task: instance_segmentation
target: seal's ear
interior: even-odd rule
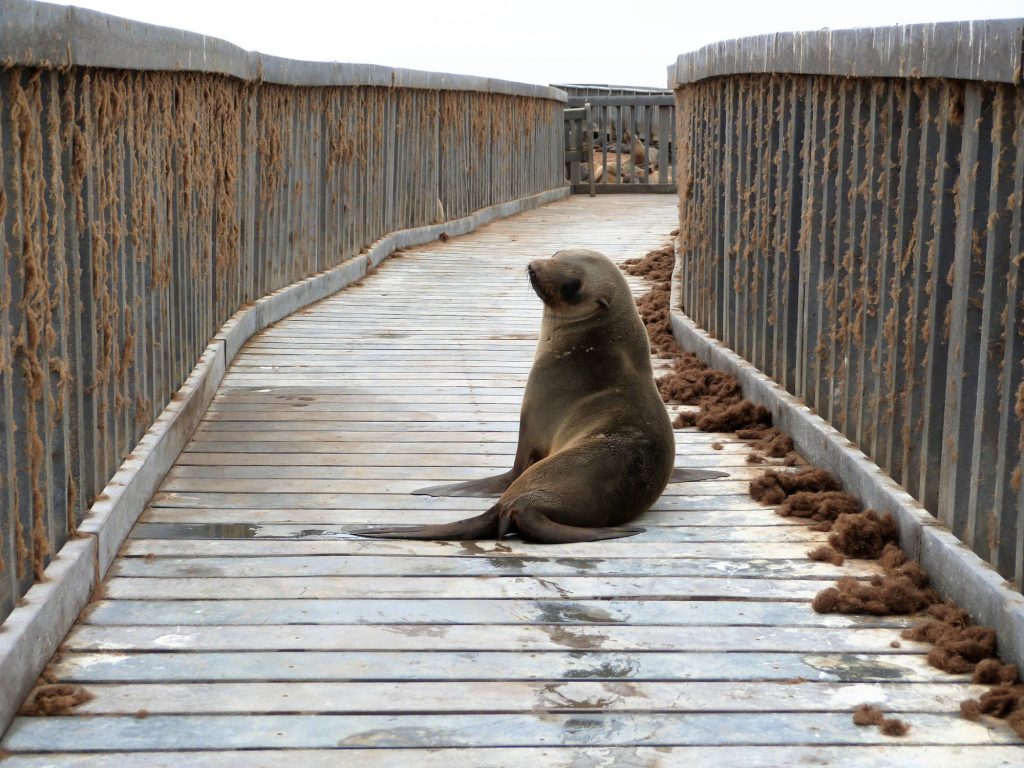
[[[604,296],[599,296],[596,301],[600,305],[607,309],[610,308],[610,299]]]

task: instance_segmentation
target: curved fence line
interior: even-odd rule
[[[194,49],[198,36],[65,8],[4,0],[1,50],[9,65],[0,72],[0,222],[4,243],[0,276],[0,619],[7,615],[81,521],[102,489],[188,375],[213,335],[241,307],[292,282],[344,263],[387,233],[459,218],[484,208],[562,186],[562,94],[552,89],[504,85],[490,93],[483,79],[416,73],[417,86],[341,85],[285,85],[206,72],[86,67],[84,51],[115,50],[125,34],[176,36]],[[70,67],[27,66],[16,61],[47,35],[72,53]],[[294,70],[341,72],[339,66],[290,62]],[[207,50],[232,46],[203,38]],[[126,49],[125,58],[137,57],[142,49]]]
[[[423,71],[369,64],[294,60],[246,50],[224,40],[183,30],[139,22],[73,6],[56,5],[32,0],[0,0],[0,60],[7,66],[17,65],[43,69],[80,67],[151,71],[196,72],[225,75],[245,80],[299,86],[374,86],[394,88],[469,91],[566,101],[566,94],[557,88],[476,76]]]
[[[1021,84],[1023,18],[913,24],[888,27],[777,33],[718,42],[681,56],[667,69],[670,89],[717,76],[760,73],[822,75],[841,77],[926,78],[935,77]]]
[[[1024,576],[1024,497],[1021,486],[1022,423],[1024,419],[1024,207],[1024,97],[1020,67],[1024,20],[818,34],[812,47],[789,38],[784,51],[818,49],[814,59],[832,62],[829,71],[850,74],[854,62],[872,61],[869,77],[831,76],[798,56],[766,54],[766,38],[722,44],[677,62],[677,83],[680,207],[683,310],[701,326],[776,379],[852,440],[982,557],[1019,586]],[[908,40],[873,59],[861,57],[863,40]],[[907,65],[921,49],[927,53],[920,70]],[[955,78],[962,71],[1007,82]],[[729,52],[725,63],[713,60],[717,51]],[[948,62],[939,53],[956,51]]]

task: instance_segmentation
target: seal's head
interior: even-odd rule
[[[550,258],[531,261],[527,269],[532,287],[547,307],[562,317],[586,317],[610,308],[616,296],[622,296],[624,288],[628,296],[628,288],[619,270],[611,260],[598,252],[587,250],[561,250]]]

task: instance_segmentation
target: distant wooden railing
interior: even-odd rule
[[[853,441],[979,554],[1019,586],[1024,578],[1024,493],[1021,480],[1024,407],[1024,97],[1021,76],[1024,19],[764,36],[718,44],[680,57],[671,73],[678,115],[682,308],[698,324],[783,384]]]
[[[563,113],[564,125],[564,160],[566,168],[566,177],[575,192],[584,188],[592,198],[595,193],[594,175],[588,171],[592,168],[593,148],[593,136],[590,128],[592,120],[590,104],[586,102],[583,106],[565,109]]]
[[[566,155],[567,177],[575,193],[614,192],[676,192],[674,136],[675,130],[675,102],[669,93],[599,95],[574,95],[571,87],[566,114]],[[585,139],[591,143],[586,161],[581,157]],[[585,122],[579,111],[583,108],[589,109]]]
[[[478,78],[357,65],[317,64],[251,54],[217,40],[70,8],[16,0],[1,0],[0,10],[0,224],[4,243],[0,276],[0,620],[7,615],[76,528],[105,485],[185,379],[215,332],[238,308],[297,280],[343,263],[389,232],[455,219],[490,206],[562,186],[562,91]]]

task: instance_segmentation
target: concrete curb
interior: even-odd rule
[[[365,276],[397,249],[432,242],[444,232],[451,236],[466,234],[487,223],[562,199],[571,193],[566,186],[535,195],[485,208],[461,219],[389,234],[376,241],[366,252],[333,269],[312,276],[277,291],[234,313],[207,347],[188,378],[105,487],[79,527],[79,537],[69,540],[53,558],[42,581],[34,585],[0,627],[0,734],[7,728],[46,664],[88,602],[95,586],[105,575],[127,535],[205,413],[231,361],[251,335],[298,310],[328,296]]]
[[[737,377],[747,398],[770,409],[776,426],[791,436],[797,448],[809,461],[841,478],[845,489],[857,496],[866,507],[893,513],[899,522],[901,545],[909,556],[918,560],[941,595],[969,608],[973,620],[996,630],[1001,658],[1024,669],[1024,596],[1005,581],[995,570],[960,541],[916,500],[842,434],[803,403],[754,366],[705,332],[681,311],[677,262],[670,301],[673,334],[683,349],[694,353],[710,366],[723,370]]]

